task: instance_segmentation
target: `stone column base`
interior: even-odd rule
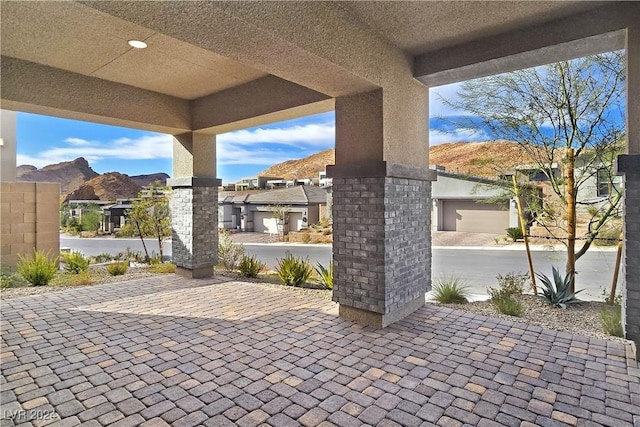
[[[407,303],[393,312],[383,314],[344,305],[339,305],[339,316],[344,319],[354,322],[361,325],[370,326],[377,328],[383,328],[402,319],[425,305],[425,296],[423,295]]]
[[[213,277],[214,273],[214,265],[202,267],[192,269],[188,268],[178,267],[176,269],[176,274],[182,277],[190,279],[203,278],[208,278]]]

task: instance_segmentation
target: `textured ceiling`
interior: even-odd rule
[[[372,33],[387,46],[394,46],[410,56],[537,24],[600,6],[603,2],[579,2],[531,1],[527,2],[477,1],[450,1],[382,2],[378,1],[299,3],[277,2],[109,2],[1,1],[1,55],[109,81],[120,83],[187,100],[192,100],[259,79],[269,74],[333,95],[367,89],[373,80],[372,64],[364,63],[344,73],[343,63],[358,62],[348,49],[358,40],[313,40],[314,35],[329,36],[316,28],[328,25],[323,16],[334,18],[333,25],[352,25],[356,28]],[[128,39],[146,40],[149,48],[140,50],[127,46]],[[366,70],[353,78],[349,74],[352,70]],[[323,81],[319,87],[310,86],[313,81]],[[290,14],[298,22],[282,19]],[[345,14],[351,17],[344,22],[341,17]],[[316,50],[305,50],[316,43]],[[355,49],[354,54],[367,54]]]
[[[533,26],[547,21],[594,8],[602,5],[607,2],[589,1],[585,2],[569,1],[399,1],[384,2],[377,1],[360,1],[356,2],[340,2],[342,6],[380,35],[396,46],[410,54],[414,55],[470,41],[476,39],[514,30],[521,27]]]
[[[245,83],[263,77],[265,73],[205,50],[74,2],[2,2],[2,55],[13,57],[81,74],[100,78],[186,99],[193,99]],[[126,42],[131,39],[145,40],[149,46],[145,49],[133,49]]]

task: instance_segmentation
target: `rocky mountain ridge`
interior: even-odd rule
[[[39,169],[31,165],[22,165],[17,167],[17,180],[28,182],[58,182],[61,186],[61,200],[65,201],[72,200],[112,200],[136,197],[143,186],[147,186],[151,183],[157,181],[164,183],[169,176],[165,173],[129,176],[118,172],[112,172],[100,174],[93,170],[86,159],[81,157],[74,160],[45,166]]]
[[[517,143],[505,141],[489,141],[485,142],[461,142],[447,143],[430,147],[429,152],[429,164],[442,166],[449,172],[489,178],[495,178],[499,175],[499,171],[515,167],[516,165],[531,162],[525,150]],[[317,178],[319,172],[324,171],[327,165],[335,164],[335,149],[328,149],[299,160],[290,160],[275,165],[259,173],[258,176],[280,177],[287,179]]]

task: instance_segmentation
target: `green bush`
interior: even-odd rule
[[[524,311],[524,308],[521,303],[512,297],[506,294],[499,294],[491,298],[491,302],[494,306],[499,312],[504,314],[518,317],[522,315]]]
[[[523,293],[525,284],[529,278],[528,274],[510,272],[503,276],[501,275],[496,276],[500,289],[488,288],[488,292],[491,297],[502,295],[511,296],[516,295],[520,295]]]
[[[129,266],[129,262],[127,261],[119,261],[121,262],[116,262],[108,264],[106,267],[108,273],[112,276],[124,275],[127,271]]]
[[[328,268],[326,268],[319,262],[315,268],[317,273],[320,278],[322,284],[328,289],[333,289],[333,262],[330,262]]]
[[[461,279],[454,277],[446,277],[444,278],[439,278],[434,285],[432,291],[435,300],[441,303],[448,303],[463,304],[468,302],[467,296],[468,292]]]
[[[250,257],[244,256],[238,266],[238,268],[242,276],[250,278],[258,276],[259,272],[265,268],[265,264],[260,261],[257,257],[253,256]]]
[[[19,287],[24,286],[28,284],[22,276],[18,274],[14,273],[0,273],[0,288],[3,289]]]
[[[168,262],[164,262],[164,263],[149,265],[147,268],[147,270],[153,273],[163,274],[174,273],[175,273],[176,269],[176,265],[173,264]]]
[[[71,273],[78,274],[87,271],[89,264],[89,260],[84,257],[80,252],[75,251],[68,253],[62,253],[61,256],[62,260],[65,265],[64,267],[66,271]]]
[[[285,285],[299,287],[304,285],[309,279],[313,273],[313,269],[308,260],[293,256],[290,252],[287,252],[285,258],[278,260],[278,266],[276,270],[278,276]]]
[[[512,239],[513,243],[520,239],[523,239],[524,237],[522,230],[520,227],[510,227],[506,229],[507,235],[508,237]]]
[[[618,337],[623,337],[624,333],[622,325],[621,312],[621,308],[618,304],[608,308],[603,308],[599,313],[601,324],[604,332],[610,335]]]
[[[556,307],[566,308],[567,304],[578,303],[580,302],[575,295],[583,290],[581,290],[571,294],[571,283],[573,275],[572,273],[568,273],[564,278],[561,277],[559,271],[554,267],[552,267],[553,277],[553,282],[546,275],[539,273],[537,275],[543,286],[543,295],[549,304]]]
[[[26,280],[34,286],[41,286],[46,285],[51,281],[58,271],[56,258],[50,258],[48,253],[35,250],[33,257],[23,257],[22,255],[18,255],[19,261],[17,267],[18,273]]]
[[[245,250],[243,246],[234,244],[228,233],[225,230],[220,236],[218,246],[218,261],[226,270],[231,271],[235,270],[245,255]]]

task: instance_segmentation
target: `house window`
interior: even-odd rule
[[[605,169],[599,169],[597,173],[597,197],[608,197],[611,193],[613,188],[619,188],[620,182],[620,176],[611,176],[609,170]]]

